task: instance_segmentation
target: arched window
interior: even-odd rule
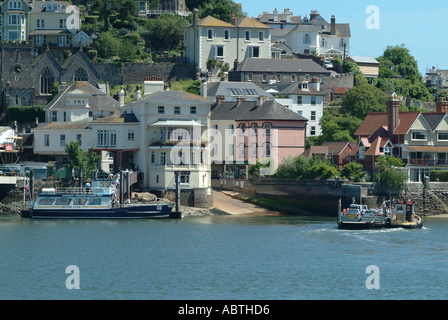
[[[21,106],[27,106],[27,98],[26,97],[22,97],[21,100]]]
[[[74,76],[74,81],[88,81],[88,74],[86,70],[84,68],[80,67],[75,71]]]
[[[49,67],[47,67],[42,70],[41,74],[40,79],[41,86],[40,91],[41,94],[50,94],[52,89],[53,83],[55,82],[55,78],[54,74]]]

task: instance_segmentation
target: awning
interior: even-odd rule
[[[403,149],[403,151],[424,152],[448,152],[448,146],[404,146]]]
[[[61,30],[36,30],[30,33],[29,35],[71,35],[73,34],[69,31],[65,29]]]
[[[185,121],[179,120],[166,120],[162,121],[158,121],[154,123],[149,125],[149,126],[166,127],[168,126],[173,127],[193,126],[197,126],[206,127],[206,125],[196,121],[192,120]]]

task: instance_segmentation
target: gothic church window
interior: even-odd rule
[[[45,67],[41,73],[40,80],[41,85],[40,92],[42,94],[50,94],[53,84],[55,81],[55,77],[53,73],[50,69],[51,68]]]
[[[87,71],[83,68],[81,67],[77,69],[74,74],[74,81],[88,81],[88,76]]]

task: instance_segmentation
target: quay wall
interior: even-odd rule
[[[347,208],[354,198],[356,203],[363,204],[373,208],[380,207],[385,200],[392,198],[399,200],[407,199],[415,202],[415,213],[421,216],[428,216],[442,214],[448,214],[448,182],[430,182],[426,184],[417,182],[406,183],[406,190],[391,196],[387,191],[382,189],[375,183],[348,183],[348,181],[335,180],[319,181],[271,179],[262,178],[257,181],[248,180],[212,179],[212,188],[218,190],[228,190],[242,192],[257,196],[276,199],[281,203],[281,199],[287,199],[298,204],[298,215],[301,209],[317,215],[336,216],[337,212],[338,200],[342,198],[342,206]]]

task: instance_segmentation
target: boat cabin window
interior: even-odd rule
[[[41,200],[40,198],[39,205],[52,205],[54,201],[54,199],[52,198],[42,198]]]
[[[89,199],[88,204],[89,205],[101,205],[101,199],[99,198],[97,199]]]
[[[84,204],[88,201],[87,200],[86,198],[76,198],[73,203],[73,205],[86,205]]]
[[[57,198],[55,205],[69,205],[71,200],[70,198],[59,198],[58,200]]]

